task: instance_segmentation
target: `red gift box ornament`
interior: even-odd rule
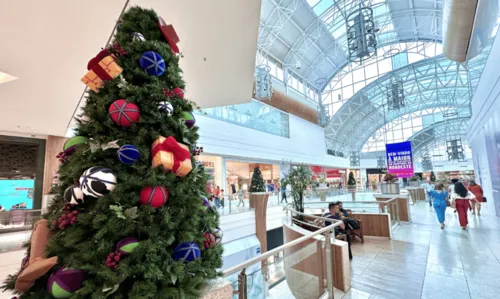
[[[122,73],[123,69],[116,63],[115,58],[107,49],[105,49],[98,53],[96,57],[92,58],[89,62],[87,68],[89,70],[85,76],[80,80],[95,92],[97,93],[102,86],[104,85],[104,81],[111,80],[115,78]]]
[[[174,137],[170,136],[166,138],[160,136],[155,141],[152,146],[152,164],[153,168],[161,166],[166,170],[170,170],[175,173],[179,176],[183,177],[187,175],[192,169],[191,154],[187,146],[178,143]]]
[[[177,45],[177,44],[180,40],[173,26],[171,25],[167,25],[165,21],[164,21],[162,17],[158,17],[158,24],[163,35],[167,41],[170,47],[173,52],[178,54],[179,53],[179,49]]]

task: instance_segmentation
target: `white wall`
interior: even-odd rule
[[[289,115],[290,130],[290,138],[281,137],[210,118],[206,116],[196,115],[197,125],[200,129],[199,133],[200,137],[198,144],[204,147],[204,153],[221,155],[238,158],[240,157],[252,160],[267,161],[281,161],[285,160],[285,163],[303,163],[315,165],[344,168],[349,167],[349,162],[347,159],[331,156],[326,154],[326,150],[324,134],[324,129],[307,121],[293,115]]]
[[[492,207],[491,211],[495,211],[496,215],[500,217],[500,98],[500,71],[498,67],[500,64],[500,40],[497,35],[484,69],[471,103],[473,115],[469,125],[467,134],[467,138],[472,150],[474,167],[478,180],[482,183],[485,195],[488,199],[488,207]]]

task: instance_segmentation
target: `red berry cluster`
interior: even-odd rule
[[[114,42],[113,45],[113,49],[119,56],[123,56],[128,54],[129,53],[125,51],[122,45],[121,47],[117,42]]]
[[[63,163],[69,160],[67,159],[69,158],[64,152],[60,152],[56,157],[61,163]]]
[[[162,89],[163,94],[167,97],[176,97],[176,96],[182,99],[184,99],[184,89],[183,91],[180,87],[176,87],[172,90],[166,89]]]
[[[199,147],[195,145],[193,148],[192,153],[193,156],[196,156],[200,155],[203,151],[203,147]]]
[[[70,225],[71,225],[75,224],[77,220],[77,216],[79,212],[73,209],[74,206],[70,204],[65,204],[64,209],[63,207],[64,214],[63,214],[59,217],[57,221],[53,221],[52,224],[52,229],[56,229],[57,228],[61,230],[65,229],[66,228]]]
[[[116,270],[118,266],[118,264],[121,258],[121,253],[117,251],[118,252],[113,252],[109,254],[106,260],[106,266],[109,268]]]
[[[205,239],[204,242],[204,248],[207,249],[212,248],[216,246],[216,242],[215,237],[212,233],[206,232],[204,234]]]

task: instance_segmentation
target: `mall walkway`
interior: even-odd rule
[[[335,294],[335,299],[422,299],[495,299],[500,297],[500,219],[492,215],[493,209],[483,209],[483,216],[469,216],[470,226],[466,232],[461,230],[456,216],[449,208],[447,212],[446,229],[442,231],[436,221],[434,210],[424,203],[411,207],[413,223],[403,225],[397,229],[393,240],[366,238],[365,244],[353,242],[352,281],[352,289],[346,294],[339,291]],[[4,279],[6,275],[18,269],[23,255],[23,250],[0,254],[0,281]],[[270,291],[271,298],[292,299],[283,283]],[[0,294],[0,299],[11,299],[7,294]]]
[[[469,216],[470,225],[468,231],[462,231],[458,223],[458,219],[451,209],[447,209],[446,230],[441,230],[435,216],[434,210],[424,203],[412,207],[412,215],[413,223],[403,225],[396,231],[393,241],[369,238],[364,244],[353,243],[352,280],[352,290],[345,295],[340,293],[334,298],[346,298],[429,299],[491,299],[500,298],[500,219],[492,215],[493,210],[484,209],[482,216]]]

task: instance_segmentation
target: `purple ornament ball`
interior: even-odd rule
[[[73,269],[64,267],[66,268],[61,268],[51,275],[48,281],[47,288],[48,292],[55,298],[70,298],[75,292],[81,288],[85,280],[87,275],[85,271],[77,269]]]

